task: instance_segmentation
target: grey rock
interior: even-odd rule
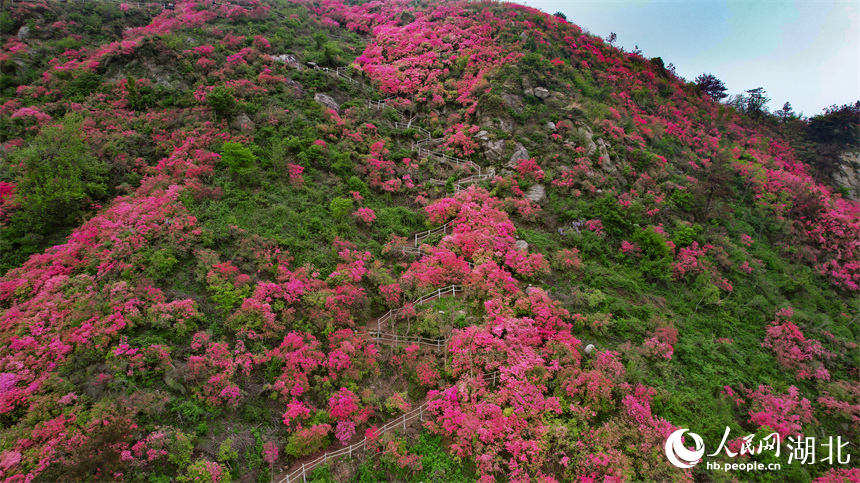
[[[541,203],[546,198],[545,193],[545,188],[541,185],[537,184],[532,186],[526,191],[525,196],[526,198],[536,203]]]
[[[296,57],[290,54],[282,54],[277,56],[273,56],[273,60],[284,63],[293,68],[300,71],[304,68]]]
[[[235,117],[235,122],[240,128],[245,129],[254,129],[254,124],[246,113],[242,112]]]
[[[592,344],[588,344],[585,348],[584,350],[586,354],[590,354],[596,350],[595,346]]]
[[[529,245],[525,240],[517,240],[515,243],[515,248],[520,251],[528,251]]]
[[[534,95],[540,99],[544,99],[548,98],[550,94],[548,90],[544,88],[540,87],[534,89]]]
[[[837,159],[835,172],[833,174],[834,181],[837,186],[848,189],[847,198],[853,200],[860,200],[860,152],[845,152]]]
[[[487,160],[492,163],[498,162],[502,157],[504,153],[505,147],[505,140],[496,140],[484,143],[484,155]]]
[[[534,96],[535,94],[534,89],[530,88],[526,88],[525,90],[524,88],[524,94],[527,96]]]
[[[317,93],[314,97],[315,101],[327,107],[336,111],[339,111],[340,106],[338,104],[333,98],[325,94]]]
[[[501,92],[500,97],[505,101],[506,105],[515,111],[515,112],[520,113],[523,111],[523,104],[522,99],[518,96],[508,92]]]
[[[593,134],[590,128],[586,126],[577,129],[577,134],[580,140],[580,144],[586,149],[586,155],[590,156],[596,152],[598,148],[593,139]]]
[[[17,33],[17,38],[22,41],[28,38],[30,33],[30,28],[27,26],[22,26]]]
[[[504,167],[511,168],[515,168],[517,163],[521,159],[530,159],[530,155],[526,149],[521,143],[517,143],[515,147],[515,151],[508,162]]]
[[[612,162],[607,150],[607,145],[602,139],[598,139],[596,143],[600,154],[600,163],[601,167],[605,172],[614,174],[617,173],[617,169]]]
[[[186,43],[190,45],[195,45],[197,42],[191,37],[187,37],[186,39]]]
[[[556,127],[555,123],[551,122],[547,122],[546,127],[548,129],[552,131],[556,131]]]
[[[304,97],[305,93],[303,86],[300,83],[289,78],[287,78],[285,82],[286,84],[295,90],[297,97]]]
[[[475,136],[476,140],[484,142],[489,141],[489,133],[485,130],[480,130]]]

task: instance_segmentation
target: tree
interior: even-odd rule
[[[729,96],[724,92],[727,90],[723,82],[712,74],[702,74],[695,79],[697,87],[701,93],[710,96],[716,103]]]
[[[232,89],[222,86],[218,86],[213,89],[206,97],[207,102],[219,118],[226,118],[231,115],[236,105],[235,97]]]
[[[617,35],[615,32],[611,32],[609,36],[607,36],[606,41],[611,45],[613,45],[616,40],[617,42]]]
[[[745,111],[748,115],[757,116],[767,113],[766,105],[771,99],[767,97],[763,87],[758,87],[756,88],[745,91],[747,93]]]
[[[103,200],[108,191],[106,183],[108,166],[92,154],[79,135],[82,119],[78,114],[67,114],[60,125],[45,126],[28,147],[12,153],[10,165],[22,165],[24,169],[17,187],[17,196],[22,203],[12,216],[8,232],[21,236],[28,232],[43,234],[76,224],[95,202]]]
[[[829,108],[824,109],[824,114],[815,116],[809,119],[808,130],[810,139],[819,143],[830,143],[848,146],[857,146],[860,142],[860,100],[855,103],[838,106],[834,105]]]
[[[554,17],[555,16],[562,19],[566,21],[567,19],[566,15],[563,13],[559,11],[559,12],[554,13]]]
[[[781,109],[774,112],[774,113],[780,120],[780,121],[784,123],[797,117],[792,107],[789,102],[786,102]]]

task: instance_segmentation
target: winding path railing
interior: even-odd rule
[[[349,457],[361,450],[367,449],[369,439],[365,437],[361,441],[338,450],[326,452],[311,461],[302,463],[277,482],[286,483],[307,482],[307,477],[316,466],[324,465],[341,457],[345,456]],[[377,430],[375,439],[386,433],[397,430],[406,431],[408,425],[417,420],[423,421],[430,404],[434,400],[428,400],[419,406],[404,414],[388,422]],[[481,380],[495,385],[499,377],[498,371],[481,374]]]
[[[420,305],[434,299],[439,298],[449,293],[455,296],[459,293],[466,292],[462,285],[451,285],[451,286],[440,288],[435,291],[425,295],[412,302],[411,306]],[[374,332],[379,332],[382,325],[407,310],[406,307],[401,307],[396,309],[392,309],[377,320],[377,330]]]
[[[439,233],[447,233],[448,228],[453,226],[453,221],[450,221],[436,228],[414,234],[414,246],[417,248],[419,245],[419,241]]]

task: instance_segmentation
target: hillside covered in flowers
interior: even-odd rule
[[[617,49],[569,20],[508,2],[428,0],[255,0],[224,4],[207,0],[160,4],[35,0],[6,6],[0,14],[0,475],[3,481],[255,482],[278,481],[539,482],[860,481],[860,206],[819,182],[782,131],[713,100],[654,59]],[[780,471],[730,471],[672,466],[663,451],[668,436],[682,427],[702,436],[710,454],[730,428],[725,450],[708,461],[781,463]],[[851,462],[806,460],[741,449],[774,433],[784,442],[802,436],[842,442]]]

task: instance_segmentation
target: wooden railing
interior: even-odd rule
[[[479,175],[481,174],[482,168],[474,162],[450,156],[442,153],[438,153],[420,146],[421,141],[413,144],[413,150],[417,150],[420,156],[424,156],[434,158],[440,162],[452,164],[458,166],[462,166],[477,170]],[[433,140],[438,142],[440,140]]]
[[[316,70],[328,73],[334,75],[339,78],[343,79],[366,90],[370,90],[370,87],[366,84],[347,75],[346,74],[348,67],[338,67],[333,69],[326,67],[320,67],[314,63],[313,67],[315,71]]]
[[[414,126],[409,123],[395,122],[395,128],[400,129],[413,129],[417,131],[428,139],[432,138],[432,134],[430,131],[420,127],[421,126],[414,125]]]
[[[341,457],[345,456],[350,457],[359,451],[367,448],[369,439],[365,437],[360,441],[345,448],[325,453],[309,462],[305,462],[277,482],[284,483],[307,482],[307,477],[316,466],[324,465]],[[417,420],[423,421],[429,405],[434,400],[429,400],[408,412],[388,422],[377,430],[375,439],[386,433],[396,430],[406,431],[408,425]],[[498,371],[480,375],[485,382],[495,384],[498,379]]]
[[[414,246],[417,248],[419,245],[419,241],[439,233],[446,233],[448,228],[452,226],[453,221],[449,221],[441,226],[433,229],[418,233],[414,234]]]
[[[450,338],[441,338],[433,339],[416,336],[405,336],[397,334],[393,334],[376,331],[370,331],[368,334],[377,344],[382,343],[388,345],[397,346],[401,344],[416,344],[431,347],[438,351],[446,348]]]
[[[460,285],[452,285],[447,287],[441,288],[431,293],[427,294],[412,302],[413,306],[422,304],[435,298],[439,298],[443,295],[450,293],[455,296],[459,292],[465,292],[464,288]],[[384,323],[389,321],[406,310],[403,306],[402,308],[393,309],[388,312],[378,319],[377,331],[380,331]]]

